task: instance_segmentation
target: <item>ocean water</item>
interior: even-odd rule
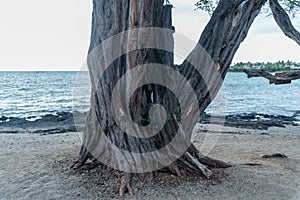
[[[291,116],[300,111],[300,80],[294,80],[291,84],[279,85],[270,85],[268,80],[263,78],[254,78],[248,79],[246,73],[228,73],[225,80],[223,85],[218,95],[208,109],[208,112],[212,112],[217,111],[213,114],[218,114],[218,109],[212,109],[215,108],[219,108],[224,109],[226,115],[230,114],[247,113],[260,113],[274,115],[278,115]]]
[[[0,72],[0,116],[11,117],[26,118],[29,120],[34,120],[49,113],[54,115],[58,112],[72,112],[73,108],[82,111],[88,110],[89,106],[89,77],[87,72],[11,72]],[[80,94],[74,95],[74,91],[83,91],[80,89],[85,89],[85,93],[80,96]],[[82,75],[85,81],[77,82],[82,78],[76,78]],[[77,108],[73,106],[77,104]]]
[[[88,72],[0,72],[0,116],[11,117],[26,118],[33,121],[47,114],[55,114],[59,112],[87,111],[89,107],[90,91],[89,76]],[[247,79],[246,74],[242,73],[228,73],[221,91],[208,109],[207,113],[218,115],[224,115],[246,113],[254,113],[252,112],[274,115],[280,115],[291,116],[300,111],[300,80],[295,81],[291,84],[283,85],[269,85],[268,80],[261,78],[257,78]]]

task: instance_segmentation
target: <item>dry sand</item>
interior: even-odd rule
[[[234,164],[234,166],[228,169],[214,171],[216,175],[213,180],[206,180],[200,177],[184,178],[162,175],[157,178],[153,183],[147,181],[143,183],[135,182],[135,199],[231,199],[300,199],[300,127],[292,126],[285,128],[278,128],[272,127],[266,131],[217,126],[199,125],[195,129],[194,139],[195,144],[210,156]],[[67,133],[63,134],[46,135],[30,134],[0,134],[0,200],[13,199],[108,199],[117,198],[118,182],[116,178],[109,178],[107,173],[98,168],[91,171],[82,169],[78,171],[69,170],[72,160],[77,156],[81,141],[81,133]],[[285,153],[289,158],[274,158],[266,159],[260,157],[265,154],[272,154],[274,153]],[[242,165],[240,164],[251,163],[262,164],[256,166]],[[205,137],[205,145],[201,144]]]

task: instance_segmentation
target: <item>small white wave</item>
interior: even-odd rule
[[[31,122],[35,121],[39,119],[43,119],[42,118],[41,116],[36,116],[34,117],[30,117],[26,118],[26,121],[31,121]]]

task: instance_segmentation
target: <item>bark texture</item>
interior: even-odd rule
[[[117,49],[101,47],[104,54],[101,58],[93,55],[89,57],[88,62],[92,88],[91,105],[86,121],[86,125],[83,135],[83,143],[80,153],[80,157],[73,167],[77,168],[83,165],[89,158],[93,157],[90,152],[96,147],[102,133],[119,148],[133,152],[148,152],[158,148],[170,142],[180,127],[177,107],[180,105],[173,93],[166,88],[159,85],[149,84],[136,90],[131,98],[130,105],[131,118],[138,124],[144,126],[148,124],[150,105],[159,103],[165,108],[169,117],[163,129],[155,136],[147,140],[139,139],[127,134],[118,127],[111,109],[113,88],[124,74],[142,64],[155,63],[166,65],[182,74],[193,88],[197,96],[199,109],[202,113],[217,94],[222,84],[234,55],[247,34],[249,29],[255,18],[259,13],[263,5],[268,0],[221,0],[200,38],[198,43],[201,47],[196,47],[189,55],[181,65],[175,66],[173,62],[173,54],[159,49],[145,49],[132,51],[114,60],[102,75],[99,65],[99,60],[109,60],[109,56],[114,53]],[[111,0],[94,0],[91,42],[89,50],[90,54],[106,39],[121,32],[129,30],[129,34],[124,36],[123,40],[115,43],[116,47],[126,44],[129,49],[147,40],[145,30],[135,32],[130,30],[142,27],[162,27],[173,30],[171,12],[172,6],[164,4],[164,0],[129,0],[125,1]],[[173,163],[160,170],[181,176],[188,175],[202,175],[209,178],[213,175],[209,168],[228,167],[231,165],[212,159],[201,154],[192,144],[185,153]],[[121,173],[120,196],[127,192],[132,193],[131,180],[132,174]],[[172,35],[168,35],[166,40],[161,40],[159,36],[154,42],[173,47],[173,40]],[[203,47],[214,61],[204,59],[200,51]],[[195,70],[195,65],[203,65],[200,71]],[[176,85],[176,79],[172,83]],[[126,81],[125,85],[131,83]]]
[[[273,15],[274,18],[277,23],[286,36],[290,38],[296,42],[300,45],[300,34],[294,27],[288,15],[284,9],[281,6],[277,0],[269,0],[269,2]]]
[[[259,13],[267,0],[221,0],[219,3],[210,20],[203,32],[198,42],[210,55],[215,63],[214,67],[206,68],[201,72],[202,77],[193,71],[193,67],[190,63],[191,60],[197,63],[203,62],[201,57],[198,57],[199,53],[197,48],[194,49],[180,67],[180,71],[190,80],[197,80],[191,83],[195,89],[199,99],[200,111],[203,112],[215,97],[219,90],[227,73],[233,58],[241,43],[243,42],[247,35],[252,23]],[[211,87],[207,87],[208,84]]]

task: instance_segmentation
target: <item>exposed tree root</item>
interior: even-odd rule
[[[85,147],[81,147],[80,155],[79,159],[75,160],[71,166],[70,168],[76,170],[74,169],[78,169],[80,168],[84,165],[87,164],[87,161],[89,158],[94,160],[96,159],[93,159],[92,155],[89,153]]]
[[[122,198],[127,192],[130,196],[133,196],[132,180],[135,175],[138,178],[142,181],[144,181],[146,176],[149,177],[150,181],[154,181],[158,174],[159,173],[167,173],[175,175],[179,177],[194,176],[202,176],[210,180],[213,176],[211,169],[218,168],[227,168],[231,166],[231,165],[219,160],[213,159],[203,155],[196,149],[193,144],[187,151],[187,152],[172,164],[158,171],[142,174],[134,174],[126,173],[111,169],[114,173],[113,174],[118,178],[120,182],[119,190],[119,194]],[[71,169],[75,170],[84,167],[87,169],[92,169],[102,164],[89,153],[88,154],[86,149],[81,151],[82,154],[79,159],[72,164]]]
[[[200,162],[209,167],[210,168],[227,168],[231,167],[231,165],[222,161],[218,160],[205,156],[206,157],[198,158],[199,162]]]
[[[119,177],[120,181],[120,185],[119,192],[120,197],[124,196],[124,194],[128,192],[129,195],[132,196],[133,196],[132,181],[132,174],[128,173],[122,173],[121,177]]]
[[[205,165],[209,168],[227,168],[231,167],[231,165],[225,162],[205,156],[192,144],[190,148],[188,150],[189,153],[195,157],[196,157],[199,162]]]

